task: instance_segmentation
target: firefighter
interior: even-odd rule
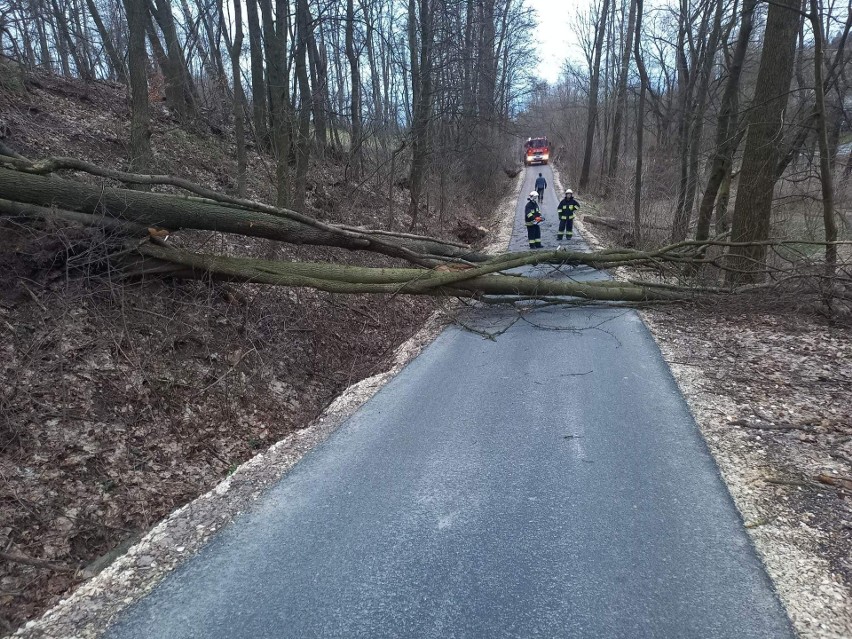
[[[564,237],[570,240],[573,236],[573,222],[575,218],[575,212],[579,207],[579,203],[575,200],[571,189],[566,189],[564,198],[560,203],[557,210],[560,221],[557,237],[557,241],[562,241]]]
[[[539,175],[535,182],[535,188],[537,192],[538,200],[539,203],[543,202],[543,198],[545,189],[547,188],[547,184],[546,180],[540,172]]]
[[[541,239],[541,230],[539,224],[544,221],[537,201],[538,193],[534,191],[529,194],[527,203],[525,207],[525,224],[527,228],[529,244],[530,249],[535,249],[542,248]]]

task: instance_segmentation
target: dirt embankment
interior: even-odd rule
[[[0,634],[38,615],[77,584],[106,565],[112,551],[123,549],[166,515],[214,486],[244,461],[313,421],[343,389],[386,368],[397,345],[408,339],[434,310],[434,302],[402,296],[342,296],[302,290],[171,281],[126,282],[102,259],[112,240],[82,229],[38,227],[0,219],[0,554]],[[111,168],[124,168],[129,115],[124,88],[102,84],[88,85],[39,74],[19,86],[0,86],[0,133],[5,143],[30,158],[71,155]],[[175,174],[226,192],[235,187],[235,154],[227,132],[180,127],[160,105],[156,107],[152,142],[157,172]],[[344,167],[329,162],[314,165],[308,188],[310,213],[326,220],[395,228],[405,221],[376,220],[375,200],[388,197],[347,182]],[[183,233],[173,237],[180,245],[266,257],[347,261],[352,257],[343,251],[300,248],[213,234]],[[248,197],[271,201],[274,163],[254,148],[250,151]],[[402,216],[407,192],[399,187],[393,207]],[[361,262],[379,266],[390,262],[379,256],[359,256]]]

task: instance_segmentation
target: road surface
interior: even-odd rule
[[[794,635],[714,463],[655,344],[636,313],[621,308],[598,308],[533,311],[494,341],[451,326],[335,434],[307,456],[260,501],[132,608],[107,633],[112,638],[436,637],[619,637],[782,638]],[[483,330],[499,330],[517,318],[514,313],[490,309],[472,320]],[[545,202],[544,245],[556,243],[556,196],[549,187]],[[524,248],[523,197],[518,207],[513,247]],[[527,169],[526,194],[539,170],[552,182],[548,167]],[[570,276],[602,277],[589,269],[573,271]]]

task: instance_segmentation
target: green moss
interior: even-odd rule
[[[14,61],[8,60],[0,59],[0,90],[7,93],[22,94],[26,91],[24,79],[24,70],[22,66]]]

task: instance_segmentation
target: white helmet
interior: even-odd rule
[[[573,190],[569,189],[566,189],[565,194],[568,195],[573,195]]]
[[[531,191],[528,197],[528,199],[532,200],[533,199],[537,199],[538,197],[538,193],[535,191]]]

